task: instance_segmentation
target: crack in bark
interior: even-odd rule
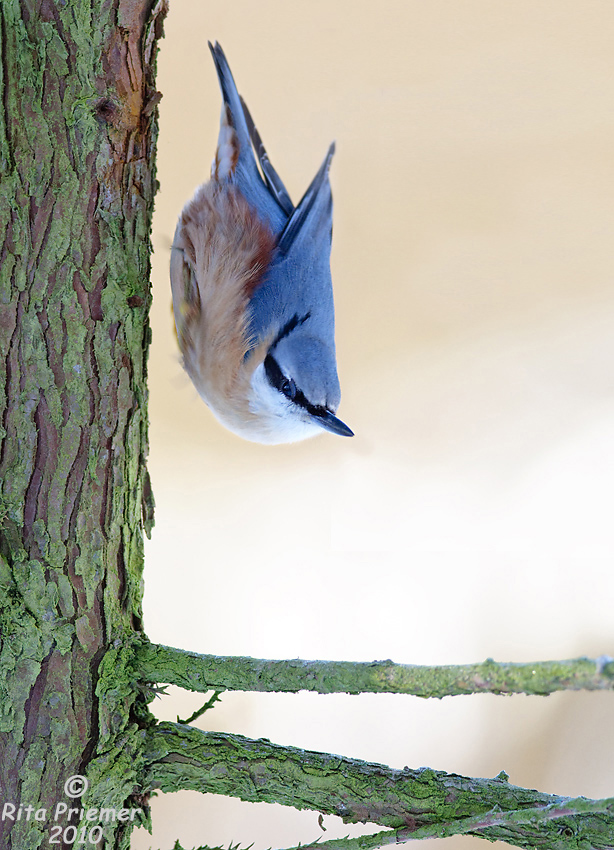
[[[36,679],[24,706],[25,710],[26,723],[23,732],[23,746],[24,754],[27,750],[29,745],[35,738],[41,713],[40,710],[41,702],[45,694],[45,690],[48,676],[48,665],[53,653],[52,648],[41,661],[40,671]]]
[[[33,418],[37,433],[36,446],[33,468],[30,475],[30,481],[25,493],[24,506],[24,541],[28,549],[31,549],[32,529],[37,513],[38,504],[37,503],[47,459],[43,454],[41,431],[42,426],[39,409],[43,401],[42,395],[34,412]],[[42,553],[37,552],[36,557],[42,557]]]

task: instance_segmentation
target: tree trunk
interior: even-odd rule
[[[147,451],[146,360],[150,334],[148,322],[151,218],[155,188],[156,94],[153,87],[156,43],[166,5],[136,0],[0,0],[0,14],[0,248],[0,794],[4,808],[0,820],[0,847],[8,849],[47,846],[53,826],[79,822],[79,815],[64,813],[55,820],[56,805],[86,806],[66,794],[63,783],[74,774],[87,775],[91,789],[83,799],[96,806],[144,808],[141,800],[126,802],[134,791],[138,734],[134,719],[136,695],[127,675],[122,684],[122,656],[105,655],[141,631],[143,530],[152,524],[151,498],[145,464]],[[110,820],[98,847],[127,847],[130,823]],[[11,813],[6,803],[25,807]],[[110,657],[117,665],[109,678]]]

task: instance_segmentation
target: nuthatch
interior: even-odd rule
[[[176,331],[186,370],[199,393],[223,425],[244,438],[263,443],[279,443],[300,440],[325,430],[350,437],[354,433],[335,415],[340,399],[334,340],[334,312],[330,262],[332,227],[332,200],[328,172],[335,147],[331,145],[323,163],[299,204],[295,208],[284,185],[271,163],[250,114],[238,92],[222,48],[210,45],[223,97],[218,144],[209,182],[200,186],[179,217],[171,258],[171,281]]]

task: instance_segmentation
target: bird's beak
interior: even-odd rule
[[[354,436],[354,432],[344,423],[330,412],[329,410],[326,410],[322,413],[312,414],[313,421],[326,430],[338,435],[351,437]]]

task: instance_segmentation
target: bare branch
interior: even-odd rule
[[[369,662],[286,660],[272,660],[199,654],[145,642],[136,649],[137,674],[146,682],[174,684],[192,691],[229,690],[260,692],[297,692],[303,690],[321,693],[404,693],[426,698],[478,693],[546,695],[560,690],[610,690],[614,688],[614,661],[608,656],[527,663],[504,663],[488,659],[482,663],[463,665],[429,666],[396,664],[389,660]]]
[[[555,819],[579,816],[589,813],[598,814],[614,814],[614,798],[599,800],[591,800],[584,798],[570,799],[563,803],[557,802],[550,805],[504,812],[495,807],[485,815],[474,816],[439,824],[431,824],[411,831],[406,828],[382,831],[368,835],[323,841],[316,841],[310,844],[303,844],[289,850],[371,850],[388,845],[432,838],[443,838],[464,834],[471,834],[477,837],[488,837],[480,834],[488,827],[522,826],[527,825],[534,827]],[[569,839],[576,834],[570,825],[558,827],[559,840]]]
[[[241,736],[205,731],[163,721],[146,733],[144,787],[169,792],[186,789],[232,796],[251,802],[273,802],[341,817],[344,822],[376,823],[394,829],[370,839],[367,835],[351,843],[317,842],[315,846],[337,850],[368,849],[387,843],[457,834],[470,834],[523,847],[546,846],[551,850],[568,849],[571,837],[586,850],[611,848],[614,831],[614,799],[600,801],[559,797],[510,785],[504,773],[494,779],[474,779],[427,769],[396,769],[369,762],[273,744],[265,739],[253,740]]]

